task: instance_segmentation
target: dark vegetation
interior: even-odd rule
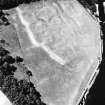
[[[0,8],[4,10],[14,8],[21,4],[28,4],[32,2],[42,1],[40,0],[0,0]]]
[[[5,14],[1,9],[0,11],[0,25],[6,25],[6,26],[10,24],[7,18],[5,17],[9,15],[10,14]]]
[[[11,56],[10,52],[4,48],[2,47],[4,46],[0,46],[0,89],[8,98],[14,105],[47,105],[41,101],[41,96],[39,92],[38,92],[34,86],[34,84],[30,81],[28,81],[25,79],[18,80],[18,79],[14,77],[14,74],[17,69],[17,66],[16,68],[15,63],[21,63],[23,62],[23,58],[19,57],[20,56],[15,57]],[[27,70],[26,75],[31,76],[32,76],[32,72]],[[0,41],[4,43],[6,41]]]
[[[7,18],[9,14],[8,13],[4,13],[3,10],[7,10],[15,8],[21,4],[28,4],[32,2],[42,1],[40,0],[0,0],[0,25],[10,25],[10,23]]]
[[[84,7],[90,9],[93,14],[94,14],[95,11],[96,13],[96,8],[95,4],[99,3],[98,2],[98,0],[78,0]]]

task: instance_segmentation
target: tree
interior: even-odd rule
[[[9,51],[2,47],[0,47],[0,57],[6,56],[6,55],[10,53]]]
[[[19,63],[23,62],[23,58],[22,58],[18,56],[15,58],[11,56],[9,51],[2,47],[0,47],[1,48],[0,51],[0,87],[2,92],[8,97],[10,101],[16,105],[47,105],[45,104],[41,101],[41,95],[36,89],[33,83],[32,82],[28,82],[28,81],[24,79],[18,80],[18,79],[14,77],[14,73],[17,69],[18,68],[14,66],[14,63]],[[26,74],[29,76],[32,76],[32,72],[28,70],[27,72],[26,70]]]
[[[29,70],[25,72],[27,73],[26,74],[29,76],[33,76],[31,71]]]
[[[23,58],[22,58],[18,56],[16,56],[15,59],[17,63],[19,63],[23,62]]]
[[[3,60],[4,61],[8,63],[8,64],[12,64],[15,63],[15,59],[11,56],[10,55],[6,55],[6,56],[2,58]]]

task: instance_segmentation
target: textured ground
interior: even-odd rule
[[[26,6],[26,8],[21,7],[17,9],[17,13],[15,16],[15,22],[17,26],[17,35],[9,36],[10,39],[6,36],[8,40],[12,45],[15,51],[16,46],[19,47],[18,40],[20,44],[24,56],[25,64],[29,67],[33,74],[33,78],[30,80],[34,82],[34,83],[37,88],[40,92],[43,97],[42,99],[48,104],[61,105],[73,104],[73,100],[78,93],[78,90],[81,82],[83,81],[88,70],[87,69],[90,64],[95,57],[98,53],[98,47],[99,43],[95,43],[99,40],[98,34],[99,36],[99,27],[98,25],[92,17],[76,2],[64,2],[60,4],[54,4],[53,7],[51,3],[49,7],[46,3],[43,8],[34,6],[34,5],[30,6]],[[44,42],[44,46],[50,50],[45,50],[42,45],[42,47],[35,47],[36,40],[40,46],[42,42]],[[22,14],[20,14],[18,10],[22,10]],[[10,38],[14,38],[13,41],[15,42],[10,42],[13,40]],[[60,63],[61,61],[65,63],[62,64]],[[37,8],[40,9],[38,13]]]

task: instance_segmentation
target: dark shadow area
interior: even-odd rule
[[[97,77],[95,82],[91,88],[89,94],[87,95],[86,104],[84,105],[105,105],[105,12],[103,4],[103,1],[100,0],[98,3],[99,17],[100,20],[101,30],[103,34],[102,38],[103,40],[103,50],[102,61],[99,67],[100,71],[98,76]]]
[[[0,9],[5,10],[11,9],[16,7],[21,4],[28,4],[32,2],[37,2],[42,0],[0,0]]]

